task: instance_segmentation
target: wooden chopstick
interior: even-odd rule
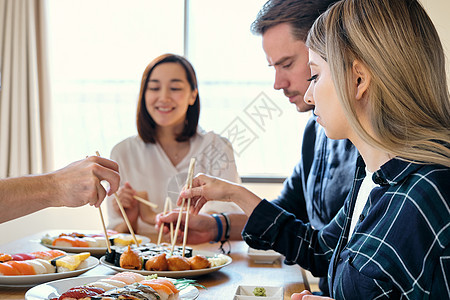
[[[121,212],[124,219],[133,238],[135,242],[136,246],[140,246],[139,245],[138,241],[134,233],[134,231],[131,225],[124,209],[117,195],[117,193],[114,193],[114,196]],[[105,230],[105,235],[108,241],[107,232],[106,234],[106,229],[104,226]],[[95,155],[100,156],[99,152],[97,150]],[[103,216],[102,219],[103,221]]]
[[[100,206],[98,207],[99,211],[101,220],[103,227],[104,232],[107,246],[108,252],[109,253],[111,253],[111,247],[109,239],[107,234],[107,230],[105,225],[103,216],[102,211]]]
[[[182,256],[183,257],[185,257],[185,250],[187,238],[188,228],[190,208],[191,202],[191,198],[188,198],[186,210],[186,214],[185,227],[183,239]],[[195,158],[193,159],[191,159],[192,169],[191,167],[189,168],[188,179],[188,188],[191,189],[192,187],[193,173],[195,162]]]
[[[163,229],[164,227],[164,223],[163,223],[160,228],[159,234],[158,236],[157,245],[160,245],[162,236]],[[168,203],[170,200],[169,196],[168,198],[167,196],[166,199],[164,206],[163,214],[165,215],[167,213],[168,207]]]
[[[108,252],[109,253],[111,253],[111,247],[107,232],[106,226],[105,225],[104,218],[102,213],[101,206],[98,207],[101,220],[101,221],[103,228],[105,236]],[[99,152],[97,150],[95,155],[100,156]]]
[[[142,203],[153,208],[157,208],[159,206],[155,204],[150,202],[147,200],[138,196],[134,195],[133,198]]]
[[[170,240],[171,244],[173,243],[174,235],[174,229],[173,222],[171,222],[170,225]],[[168,196],[169,200],[169,211],[172,211],[173,210],[172,206],[172,202],[170,198]]]
[[[131,234],[135,242],[136,246],[139,246],[139,244],[134,232],[134,231],[131,225],[124,209],[116,193],[114,193],[114,196],[121,212],[124,219]]]
[[[185,251],[187,236],[188,231],[189,215],[191,200],[191,198],[188,198],[186,210],[186,214],[185,225],[182,248],[182,257],[185,257]],[[192,186],[191,184],[190,189]]]
[[[173,253],[175,245],[177,239],[178,231],[180,226],[182,215],[183,210],[185,202],[185,198],[182,199],[182,204],[181,204],[177,222],[173,239],[172,244],[170,255],[173,255]],[[191,158],[191,159],[188,171],[188,175],[186,185],[187,183],[189,189],[192,185],[192,179],[194,170],[195,162],[195,158]],[[185,233],[187,229],[187,224],[185,222]],[[185,238],[183,238],[183,245],[185,245]],[[184,247],[183,249],[183,257],[184,255]],[[188,211],[187,213],[186,211],[187,215],[188,217]],[[190,182],[190,187],[189,185]]]

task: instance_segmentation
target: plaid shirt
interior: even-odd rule
[[[331,295],[336,299],[450,299],[450,169],[442,166],[415,164],[396,159],[391,160],[374,173],[373,181],[381,186],[372,190],[357,224],[352,238],[348,241],[348,235],[354,206],[360,185],[365,176],[365,164],[359,157],[355,177],[352,189],[344,206],[335,218],[326,227],[319,231],[315,230],[308,224],[304,224],[293,216],[275,205],[264,200],[259,204],[250,217],[242,236],[251,247],[272,249],[294,258],[296,262],[317,276],[328,274]]]

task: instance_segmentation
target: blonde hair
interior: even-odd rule
[[[337,93],[352,127],[360,137],[368,143],[405,160],[423,163],[435,163],[450,167],[450,101],[445,68],[445,55],[438,34],[430,19],[418,1],[414,0],[344,0],[334,5],[315,22],[308,36],[307,46],[320,55],[329,63]],[[371,136],[363,128],[357,117],[354,104],[355,89],[352,84],[352,65],[355,60],[359,60],[368,68],[371,75],[371,83],[367,92],[371,120],[376,136]]]

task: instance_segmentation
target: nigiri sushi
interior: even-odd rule
[[[12,256],[6,253],[0,253],[0,262],[5,262],[11,260],[12,260]]]
[[[131,272],[125,271],[127,272],[116,273],[118,274],[113,275],[110,279],[118,280],[123,282],[127,284],[131,284],[135,282],[139,282],[145,279],[146,278],[142,275],[137,273]]]
[[[80,264],[84,261],[90,256],[90,252],[83,252],[78,254],[67,256],[65,256],[52,260],[52,264],[56,266],[57,268],[57,272],[63,272],[72,271],[78,268]]]
[[[32,259],[34,260],[20,261],[9,261],[4,263],[0,263],[0,275],[12,276],[23,275],[29,275],[44,274],[55,273],[55,267],[51,265],[48,261],[41,259]]]
[[[69,236],[62,236],[53,240],[52,244],[53,246],[64,247],[89,247],[89,243],[82,238],[81,238]]]
[[[0,275],[8,276],[21,275],[19,271],[12,266],[6,263],[0,263]]]
[[[18,271],[19,274],[17,275],[34,275],[37,273],[36,272],[33,266],[26,261],[9,261],[2,264],[7,264],[9,265]]]
[[[155,290],[159,295],[161,299],[162,300],[169,300],[176,299],[175,294],[170,287],[166,285],[167,284],[161,282],[157,282],[152,279],[150,280],[145,280],[138,282],[143,285],[149,286]]]
[[[48,250],[46,251],[38,251],[30,253],[30,255],[34,256],[34,258],[38,258],[42,259],[49,260],[66,255],[67,254],[65,251],[59,250]]]

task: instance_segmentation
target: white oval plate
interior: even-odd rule
[[[96,258],[91,256],[86,260],[87,264],[87,267],[68,272],[56,273],[45,274],[31,275],[7,276],[0,276],[0,286],[17,287],[29,287],[38,284],[54,280],[71,277],[77,276],[95,267],[99,264],[99,260]]]
[[[47,300],[53,298],[58,298],[61,294],[65,292],[71,288],[76,286],[91,283],[104,278],[109,278],[114,275],[101,275],[97,276],[90,276],[80,277],[58,280],[39,285],[32,288],[26,292],[25,297],[26,300]],[[180,291],[179,295],[179,299],[184,300],[193,300],[197,298],[199,294],[199,292],[197,288],[193,286],[190,286]]]
[[[132,270],[118,267],[110,263],[105,261],[105,257],[104,256],[100,258],[100,263],[110,268],[119,272],[130,271],[138,273],[144,275],[148,275],[157,274],[158,276],[176,278],[187,278],[194,277],[214,272],[219,270],[224,267],[228,265],[232,262],[232,258],[225,255],[228,261],[222,265],[210,268],[195,270],[173,271],[158,271],[136,270]],[[203,255],[207,257],[214,257],[216,253],[204,251],[197,251],[193,250],[193,255]]]
[[[106,253],[107,247],[67,247],[55,246],[42,243],[40,244],[51,249],[55,249],[73,253],[90,252],[92,256],[93,255],[99,255],[97,256],[103,255]],[[136,237],[142,239],[142,243],[141,244],[149,243],[150,239],[146,236],[136,235]]]

